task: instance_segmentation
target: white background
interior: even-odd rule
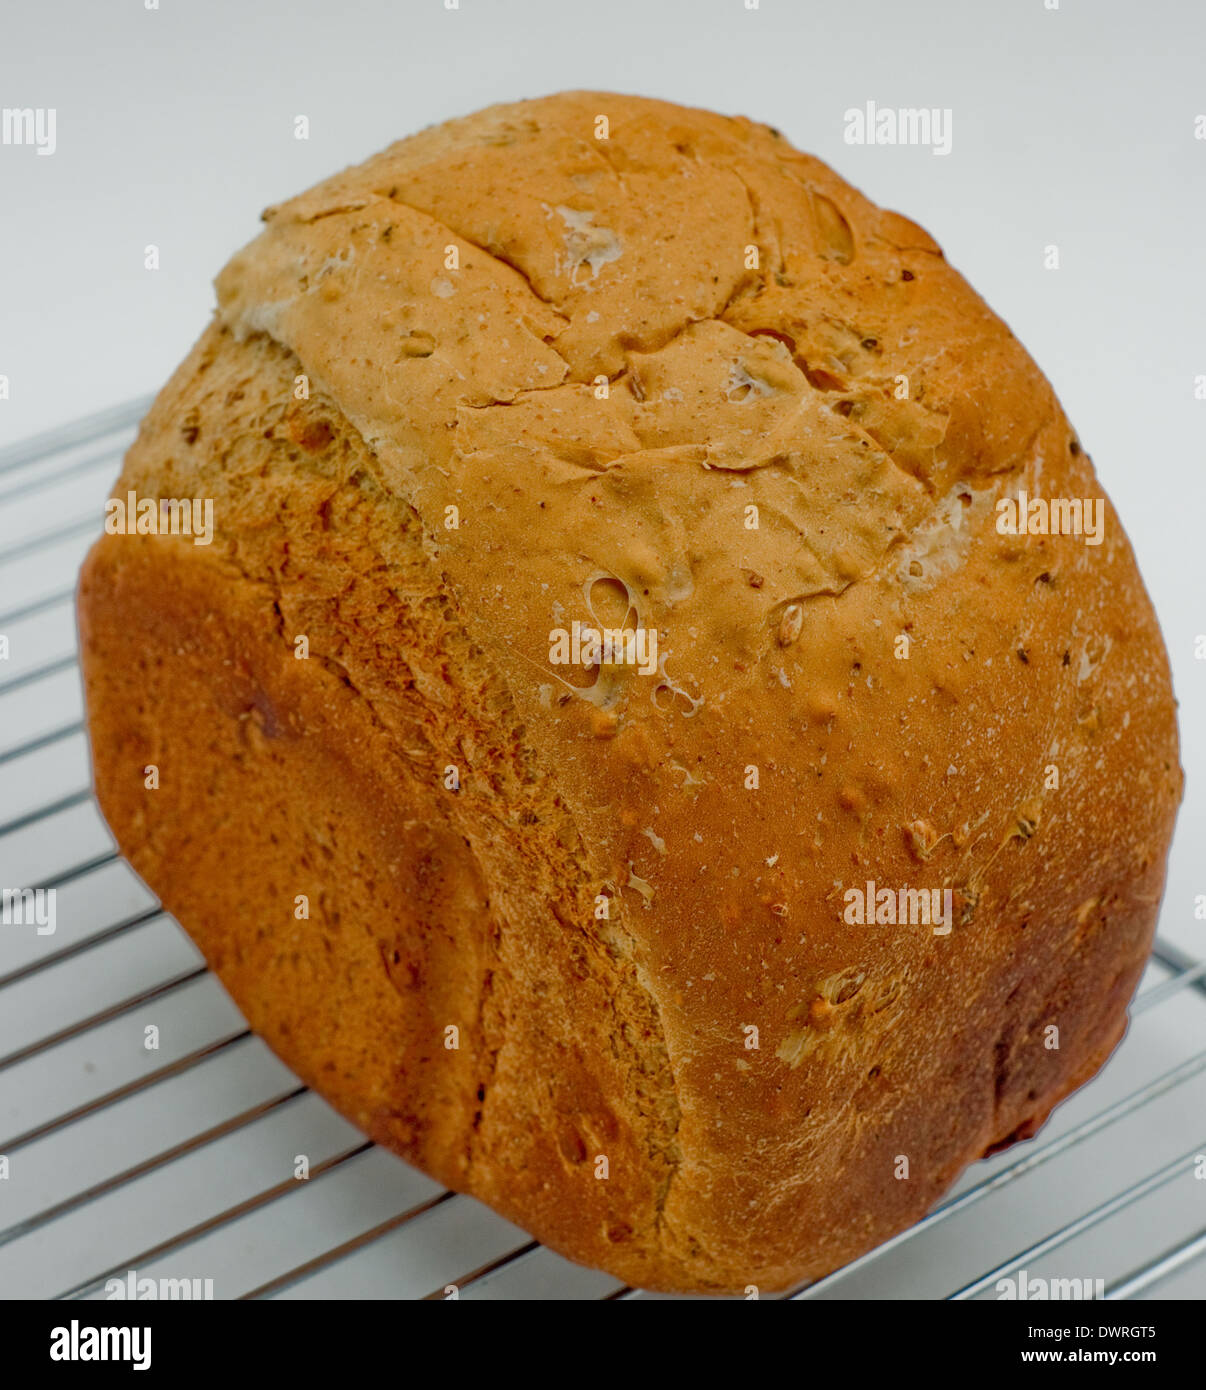
[[[1194,637],[1205,630],[1206,400],[1194,400],[1195,377],[1206,374],[1206,140],[1195,139],[1195,121],[1206,117],[1206,7],[1196,0],[1045,0],[828,0],[824,3],[728,0],[465,0],[452,12],[441,1],[167,0],[150,12],[140,0],[0,0],[0,107],[55,107],[57,152],[0,146],[0,373],[10,378],[10,400],[0,402],[0,445],[159,387],[203,327],[212,306],[211,279],[233,250],[256,234],[261,208],[425,125],[496,102],[582,87],[653,95],[767,121],[880,202],[921,223],[1023,341],[1054,384],[1130,534],[1172,654],[1189,784],[1171,864],[1161,934],[1200,957],[1206,924],[1193,922],[1193,894],[1206,892],[1203,714],[1206,710],[1206,661],[1194,661]],[[953,152],[844,144],[844,112],[872,100],[881,106],[951,107]],[[159,247],[161,269],[143,269],[147,244]],[[293,138],[297,115],[310,118],[309,141]],[[1059,246],[1060,269],[1044,269],[1044,249]]]
[[[761,119],[828,162],[873,199],[920,222],[1025,343],[1055,386],[1131,537],[1167,636],[1182,713],[1183,762],[1191,776],[1172,861],[1163,932],[1200,955],[1206,925],[1192,922],[1193,894],[1206,891],[1206,804],[1197,772],[1205,767],[1206,661],[1194,661],[1194,637],[1206,631],[1206,400],[1194,400],[1195,377],[1206,372],[1206,140],[1195,139],[1195,118],[1206,117],[1206,7],[1197,0],[1063,0],[1054,12],[1041,0],[844,0],[822,4],[764,0],[751,12],[741,0],[466,0],[453,12],[442,1],[166,0],[153,12],[139,0],[0,0],[0,106],[56,107],[58,148],[52,157],[0,145],[0,373],[9,376],[11,399],[0,403],[0,444],[160,387],[212,312],[212,278],[233,251],[257,233],[261,208],[425,125],[493,103],[579,87],[649,94]],[[873,100],[879,105],[952,108],[953,150],[944,158],[924,148],[846,145],[844,112]],[[145,246],[159,246],[161,270],[143,270]],[[296,115],[310,117],[309,141],[293,138]],[[1044,248],[1059,246],[1060,269],[1044,269]]]

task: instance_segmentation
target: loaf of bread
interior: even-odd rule
[[[453,1189],[473,1194],[556,1250],[640,1287],[682,1291],[780,1290],[832,1270],[918,1219],[976,1158],[1033,1133],[1058,1101],[1094,1074],[1120,1039],[1153,934],[1182,777],[1166,652],[1127,539],[1049,385],[1018,342],[915,224],[880,209],[769,127],[651,100],[580,91],[491,109],[426,130],[264,214],[266,229],[219,274],[216,318],[157,399],[125,461],[108,524],[80,579],[80,626],[96,784],[105,815],[128,859],[195,940],[259,1036],[363,1131]]]

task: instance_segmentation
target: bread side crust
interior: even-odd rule
[[[649,1252],[675,1156],[676,1107],[657,1017],[616,932],[593,930],[593,902],[578,880],[590,858],[548,772],[537,765],[502,684],[464,633],[452,598],[431,569],[413,513],[381,492],[365,469],[367,450],[328,400],[290,401],[295,360],[265,339],[241,345],[216,326],[205,335],[147,419],[116,490],[214,496],[221,528],[212,552],[173,536],[107,536],[91,551],[80,582],[81,645],[98,790],[105,815],[130,861],[190,932],[252,1025],[293,1070],[369,1134],[449,1186],[479,1196],[556,1248],[637,1281],[657,1279],[665,1255]],[[594,1178],[597,1153],[616,1167],[609,1182]],[[144,768],[159,768],[159,789],[145,790]]]

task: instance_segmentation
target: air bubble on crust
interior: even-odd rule
[[[661,595],[667,604],[675,604],[691,597],[694,593],[694,579],[690,564],[686,562],[676,562],[670,570],[661,589]]]
[[[667,654],[663,652],[658,657],[658,679],[650,695],[655,707],[664,712],[664,708],[657,699],[663,690],[669,690],[673,696],[679,697],[688,704],[690,708],[682,712],[684,718],[694,717],[703,703],[702,695],[697,698],[692,696],[668,675],[665,668]]]
[[[666,847],[665,840],[661,837],[650,827],[646,827],[642,830],[642,834],[649,838],[654,848],[660,856],[665,856],[666,852]]]
[[[974,534],[993,504],[993,493],[989,490],[976,490],[961,480],[936,505],[934,511],[923,525],[918,526],[899,548],[896,574],[899,582],[911,593],[928,587],[963,564]]]
[[[584,602],[593,622],[601,629],[618,627],[627,629],[629,614],[635,614],[636,620],[635,626],[639,629],[643,626],[643,614],[639,596],[629,584],[618,576],[608,570],[597,570],[588,576],[583,583],[582,589]],[[619,624],[606,621],[595,612],[593,593],[595,586],[601,582],[610,585],[616,585],[623,589],[627,599],[627,610]]]
[[[355,260],[355,249],[349,246],[342,249],[337,253],[326,257],[315,274],[315,282],[320,281],[336,271],[344,269]]]
[[[681,773],[683,777],[682,787],[703,785],[709,779],[695,776],[687,766],[673,757],[668,757],[667,764],[675,773]],[[698,842],[702,843],[701,837],[696,833],[695,838]]]
[[[627,882],[625,886],[635,889],[645,899],[643,907],[650,908],[655,891],[650,883],[636,874],[630,860],[628,864],[629,873]]]
[[[571,284],[577,283],[577,271],[584,263],[590,266],[592,279],[596,278],[601,266],[620,258],[623,248],[616,233],[608,228],[592,226],[595,212],[576,210],[559,204],[555,210],[566,224],[565,243],[567,254],[566,272]]]
[[[640,602],[633,590],[623,579],[607,570],[597,570],[588,575],[582,586],[583,601],[596,630],[626,630],[630,627],[629,618],[635,612],[637,629],[642,625],[642,611]],[[604,664],[594,668],[594,678],[590,683],[579,686],[557,675],[557,680],[570,692],[601,710],[609,710],[617,704],[624,692],[625,682],[622,668],[613,664]],[[619,586],[627,598],[627,610],[619,624],[606,621],[596,614],[593,590],[601,582]],[[564,609],[559,602],[554,605],[555,626],[565,626]]]
[[[756,397],[765,397],[775,393],[775,389],[770,383],[751,374],[745,364],[738,360],[730,364],[729,373],[729,381],[724,393],[727,399],[734,402],[744,402]]]
[[[1082,651],[1077,676],[1078,684],[1090,678],[1095,671],[1105,660],[1113,645],[1112,638],[1107,634],[1103,634],[1100,640],[1100,646],[1095,655],[1091,654],[1089,649],[1092,639],[1088,642]]]

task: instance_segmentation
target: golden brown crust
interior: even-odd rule
[[[652,1288],[773,1289],[826,1272],[917,1218],[975,1156],[1032,1130],[1114,1047],[1150,943],[1181,781],[1167,658],[1124,533],[1107,503],[1105,538],[998,535],[995,504],[1006,495],[1103,496],[1047,383],[1013,337],[911,222],[881,210],[765,127],[637,98],[576,92],[491,110],[426,131],[266,214],[267,230],[219,276],[219,317],[158,399],[116,491],[216,499],[212,548],[165,536],[108,536],[92,551],[81,586],[81,629],[98,786],[107,818],[138,869],[197,939],[258,1032],[346,1114],[445,1182],[479,1196],[562,1252]],[[608,667],[592,683],[549,665],[549,634],[622,596],[659,638],[659,675]],[[954,930],[848,925],[842,895],[866,882],[954,890]],[[163,761],[161,789],[144,792],[139,768]]]

